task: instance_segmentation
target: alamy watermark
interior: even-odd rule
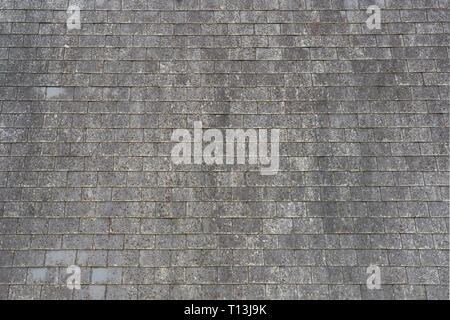
[[[81,288],[81,271],[80,267],[75,265],[71,265],[66,269],[66,273],[71,275],[67,278],[66,284],[67,288],[71,290],[75,289],[80,290]]]
[[[379,267],[375,265],[371,265],[366,269],[366,273],[371,275],[367,278],[367,281],[366,283],[369,290],[380,289],[381,289],[381,271]]]
[[[371,5],[367,8],[366,13],[371,14],[366,21],[366,24],[369,30],[377,29],[377,30],[381,29],[381,10],[379,6],[375,5]],[[74,29],[81,30],[81,10],[79,6],[75,5],[70,5],[67,10],[67,13],[70,15],[67,20],[67,27],[69,31]]]
[[[80,7],[79,7],[75,5],[68,6],[67,13],[70,15],[67,20],[67,26],[68,30],[72,30],[75,29],[80,30],[81,28],[81,20]]]
[[[366,20],[366,24],[369,29],[370,30],[377,29],[377,30],[381,29],[381,10],[378,6],[374,5],[372,5],[368,7],[366,12],[372,15]]]
[[[193,140],[190,131],[186,129],[175,129],[172,135],[171,140],[176,143],[173,148],[171,154],[172,161],[176,164],[205,164],[210,165],[214,164],[219,165],[225,164],[229,165],[246,163],[246,156],[248,153],[248,164],[260,165],[260,173],[263,175],[276,175],[279,169],[279,143],[280,129],[270,129],[270,141],[268,141],[268,129],[249,129],[245,130],[241,129],[226,129],[224,134],[219,129],[210,129],[203,131],[202,122],[198,121],[194,123],[194,135]],[[202,146],[205,141],[207,146]]]

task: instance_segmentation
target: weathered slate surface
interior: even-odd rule
[[[448,127],[449,83],[449,13],[447,0],[125,0],[51,0],[0,0],[0,298],[129,299],[449,299]],[[280,129],[280,171],[274,176],[262,176],[257,167],[249,165],[176,165],[170,160],[173,129],[193,128],[194,121],[201,121],[206,129]],[[81,266],[81,290],[66,289],[67,266]],[[377,265],[381,272],[381,290],[369,290],[366,285],[368,265]],[[381,7],[381,29],[370,30],[366,24],[370,4]],[[80,6],[81,30],[67,28],[68,4]]]

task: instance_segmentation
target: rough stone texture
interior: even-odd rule
[[[0,0],[0,299],[449,299],[449,173],[448,150],[449,0],[116,0]],[[172,129],[190,128],[200,119],[205,128],[279,128],[281,132],[281,169],[276,176],[260,176],[258,168],[248,165],[174,165],[170,158]],[[66,268],[73,263],[82,269],[82,290],[66,289]],[[368,30],[366,8],[374,3],[382,8],[382,30]],[[82,30],[66,30],[68,4],[81,6]],[[366,268],[373,263],[381,268],[382,289],[368,291]]]

